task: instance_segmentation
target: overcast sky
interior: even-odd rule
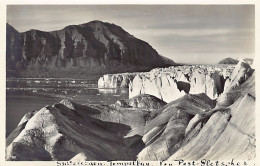
[[[237,58],[244,57],[254,58],[255,26],[255,14],[253,5],[158,5],[80,5],[76,6],[66,5],[14,5],[7,7],[7,22],[20,32],[23,32],[32,29],[36,29],[46,31],[58,30],[63,28],[68,25],[75,25],[85,23],[94,20],[99,20],[116,24],[120,26],[128,32],[138,38],[146,41],[162,55],[172,59],[176,62],[183,63],[215,63],[227,57]]]

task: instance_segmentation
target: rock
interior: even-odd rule
[[[223,132],[231,116],[230,113],[226,112],[220,113],[222,112],[218,112],[213,115],[210,118],[207,123],[201,130],[198,135],[185,145],[181,148],[168,159],[171,160],[177,159],[190,160],[196,160],[196,161],[202,158],[210,148],[211,144],[217,140],[222,132]]]
[[[122,107],[123,108],[127,108],[132,107],[124,100],[118,100],[115,104],[115,106]]]
[[[57,104],[52,107],[48,106],[41,109],[32,117],[28,121],[19,134],[8,146],[6,152],[6,160],[69,160],[73,158],[77,159],[79,156],[82,160],[82,152],[84,159],[89,160],[135,160],[136,155],[143,147],[140,135],[138,138],[134,137],[123,138],[132,129],[128,125],[124,125],[120,123],[107,122],[91,117],[88,111],[76,111],[68,108],[61,104]]]
[[[200,120],[203,118],[197,114],[190,122],[186,130],[186,137],[179,149],[167,160],[174,160],[178,159],[189,160],[199,160],[203,159],[212,160],[251,160],[255,160],[255,97],[254,74],[242,84],[236,88],[224,93],[229,95],[231,97],[222,98],[222,102],[218,101],[216,108],[213,109],[212,115],[207,115],[209,118],[202,126]]]
[[[189,122],[186,128],[185,133],[185,137],[187,137],[189,133],[193,130],[194,130],[194,129],[204,118],[203,114],[196,114]]]
[[[146,141],[146,146],[138,155],[138,160],[145,161],[159,161],[167,159],[170,155],[172,153],[178,148],[178,143],[182,140],[184,136],[184,132],[187,124],[190,119],[190,115],[185,112],[178,110],[171,117],[168,122],[163,128],[158,131],[156,130],[157,132],[153,131],[153,135],[151,135],[148,132],[149,136],[145,135],[146,139],[149,138],[149,141]]]
[[[145,127],[145,133],[146,133],[143,137],[143,142],[147,145],[138,155],[138,160],[166,160],[180,147],[181,143],[185,136],[185,131],[188,124],[191,118],[198,113],[204,112],[206,110],[213,108],[215,105],[213,101],[204,94],[194,95],[189,94],[184,96],[179,99],[169,103],[160,109],[152,112],[150,116],[150,120]]]
[[[64,105],[68,108],[74,110],[76,110],[76,103],[75,103],[72,101],[68,99],[64,99],[59,103]]]
[[[228,160],[232,159],[239,160],[251,160],[255,159],[256,138],[255,137],[255,98],[249,94],[244,95],[246,96],[240,98],[231,108],[231,113],[232,117],[229,122],[225,129],[219,138],[206,154],[202,158],[209,158],[213,160],[216,160],[220,158],[224,160]]]
[[[18,125],[18,126],[26,122],[30,119],[32,118],[30,117],[33,117],[37,111],[31,111],[33,112],[26,113],[21,120]]]
[[[146,94],[142,94],[129,99],[123,100],[118,100],[115,104],[115,105],[126,108],[126,107],[139,108],[156,109],[158,109],[166,105],[166,102],[163,101],[154,96]]]
[[[227,107],[231,105],[235,102],[242,96],[245,94],[243,93],[249,93],[255,96],[255,89],[252,88],[255,86],[255,74],[253,73],[251,77],[242,84],[233,89],[229,89],[229,91],[222,94],[221,94],[217,100],[217,106],[220,107]],[[247,89],[247,91],[244,90]]]
[[[31,30],[21,33],[20,33],[8,24],[7,25],[7,70],[10,71],[16,70],[18,76],[37,77],[65,77],[84,78],[89,75],[97,75],[108,73],[114,73],[132,71],[147,71],[157,67],[165,67],[174,64],[173,60],[169,65],[170,60],[166,60],[158,54],[156,50],[152,48],[149,44],[136,38],[117,25],[98,21],[92,21],[88,23],[79,25],[70,25],[60,30],[50,32],[46,32],[38,30]],[[12,76],[13,72],[7,72]]]
[[[82,153],[79,153],[70,160],[73,161],[90,161],[93,160],[88,157],[87,156],[84,152],[80,152]]]
[[[254,59],[250,58],[243,58],[244,61],[251,66],[252,69],[252,65],[254,64]]]
[[[235,88],[245,82],[252,74],[253,73],[253,69],[251,69],[250,65],[245,62],[244,60],[240,60],[238,64],[235,67],[235,68],[232,73],[231,77],[229,79],[227,85],[226,83],[224,89],[226,90],[223,92],[227,92],[231,89]]]
[[[255,70],[255,69],[256,65],[255,67],[256,63],[254,59],[251,65],[251,68]]]
[[[164,131],[165,127],[165,125],[161,125],[157,126],[153,128],[145,134],[142,138],[143,142],[147,145],[148,145],[152,142],[150,141],[153,141],[153,138],[157,138],[155,137],[159,135]],[[139,155],[142,156],[142,155],[143,154]],[[145,153],[147,153],[146,151]]]

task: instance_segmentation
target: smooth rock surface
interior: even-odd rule
[[[199,121],[198,123],[198,115],[194,117],[195,119],[191,120],[186,130],[186,139],[190,135],[189,140],[184,141],[179,150],[171,156],[168,160],[184,159],[185,160],[199,160],[203,159],[216,160],[222,159],[223,160],[251,160],[255,159],[255,93],[254,74],[242,84],[221,95],[221,100],[218,101],[214,112],[203,126]]]
[[[147,145],[138,155],[138,160],[164,160],[168,159],[171,155],[173,153],[180,147],[181,143],[185,136],[185,131],[188,124],[191,118],[198,113],[204,112],[206,110],[213,108],[215,105],[214,101],[213,101],[204,94],[194,95],[189,94],[184,96],[177,100],[169,103],[160,109],[151,113],[151,121],[149,121],[145,127],[145,133],[146,133],[143,137],[143,142]]]
[[[124,100],[120,100],[115,103],[116,106],[124,107],[141,108],[154,109],[158,109],[162,107],[167,104],[167,103],[156,97],[151,95],[146,94],[142,94],[129,99]]]
[[[10,144],[7,146],[6,155],[6,160],[69,160],[80,153],[84,153],[87,160],[134,160],[138,152],[142,149],[143,145],[141,140],[141,136],[136,136],[125,138],[123,137],[131,130],[130,126],[119,123],[117,123],[102,121],[96,118],[91,117],[90,115],[95,116],[93,112],[89,112],[85,107],[85,110],[77,111],[70,109],[62,104],[56,104],[56,105],[44,107],[33,116],[29,120],[16,138],[11,138],[14,140],[9,140]]]

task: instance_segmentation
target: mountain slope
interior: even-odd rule
[[[166,64],[171,65],[169,66],[176,65],[176,63],[171,59],[163,56],[162,55],[163,60],[165,63]]]
[[[7,24],[7,61],[11,63],[8,63],[7,68],[10,69],[17,63],[21,63],[23,70],[15,68],[17,73],[18,71],[21,76],[57,76],[78,77],[90,74],[99,74],[132,71],[146,71],[156,67],[164,67],[173,64],[159,55],[156,50],[151,47],[148,43],[136,38],[124,30],[120,27],[116,25],[99,21],[93,21],[88,23],[79,25],[71,25],[60,30],[49,32],[45,32],[37,30],[32,30],[21,33],[15,32],[15,35],[13,35],[14,28]],[[17,47],[14,47],[12,41],[15,41]],[[14,53],[17,58],[13,59]],[[16,51],[19,47],[20,51]]]
[[[7,35],[6,33],[6,63],[7,75],[16,75],[16,69],[18,70],[22,67],[21,64],[22,57],[21,56],[21,47],[19,38],[20,35],[18,31],[13,28],[13,27],[8,24],[6,26]]]
[[[218,64],[237,64],[239,61],[235,59],[228,57],[230,58],[226,58],[220,61]]]

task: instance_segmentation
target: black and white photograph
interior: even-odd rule
[[[63,165],[85,161],[159,161],[181,165],[236,165],[255,165],[256,157],[256,110],[255,71],[257,67],[255,51],[255,4],[80,4],[6,4],[5,37],[5,65],[1,66],[5,72],[5,108],[1,108],[5,113],[5,147],[1,147],[4,153],[5,161],[10,164],[19,161],[55,161],[54,165]]]

